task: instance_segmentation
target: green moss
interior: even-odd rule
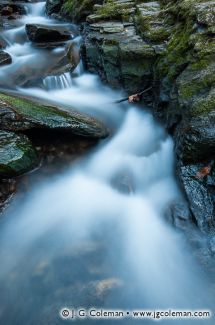
[[[118,5],[116,3],[114,0],[107,0],[107,1],[102,7],[97,10],[97,14],[98,14],[104,17],[111,17],[109,18],[115,17],[115,16],[120,14]]]
[[[209,61],[209,59],[205,58],[201,60],[195,62],[190,65],[190,69],[193,71],[198,71],[208,67]]]
[[[74,0],[67,0],[63,5],[63,10],[68,14],[72,12],[74,8]]]
[[[86,18],[86,16],[92,13],[94,4],[97,3],[101,2],[101,0],[96,1],[94,0],[82,0],[84,1],[76,0],[66,0],[62,8],[62,11],[72,18],[75,21],[80,21]]]
[[[26,136],[22,135],[18,135],[12,132],[0,131],[0,177],[10,177],[17,176],[25,172],[26,172],[35,167],[38,162],[37,154],[31,143]]]
[[[0,93],[0,107],[8,106],[9,109],[17,114],[17,118],[18,120],[20,115],[20,121],[22,121],[18,130],[28,129],[36,127],[37,128],[41,127],[45,128],[67,130],[75,134],[83,136],[94,137],[99,138],[108,136],[108,132],[104,125],[95,119],[85,114],[80,113],[71,108],[70,110],[66,111],[61,109],[57,107],[47,106],[27,99],[4,94]],[[12,125],[10,129],[10,125],[5,127],[6,129],[13,130],[17,130],[16,126]]]
[[[21,98],[11,96],[3,94],[0,94],[0,100],[4,101],[10,105],[14,111],[23,116],[40,124],[46,124],[51,126],[55,126],[52,124],[56,124],[56,126],[69,123],[69,119],[70,117],[67,112],[61,111],[54,107],[42,105],[37,103],[32,102],[29,100]]]
[[[164,53],[164,57],[159,60],[156,69],[158,77],[161,78],[167,75],[170,80],[174,80],[180,73],[184,68],[192,59],[192,55],[190,51],[190,46],[189,41],[190,35],[192,31],[192,25],[189,21],[187,24],[177,23],[173,31],[172,36],[167,46],[166,52]]]
[[[96,14],[97,14],[103,19],[112,19],[117,18],[121,19],[125,21],[128,21],[130,16],[130,12],[129,10],[131,6],[131,4],[129,3],[118,3],[117,1],[113,0],[107,0],[101,7],[97,9]]]
[[[207,114],[213,110],[215,110],[215,94],[213,89],[207,96],[199,96],[199,98],[195,100],[194,104],[191,106],[190,110],[190,114],[193,116],[197,116]]]

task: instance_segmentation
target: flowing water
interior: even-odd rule
[[[61,47],[54,49],[35,48],[27,39],[25,32],[25,23],[34,22],[50,25],[59,23],[44,17],[44,3],[26,4],[28,15],[18,21],[18,27],[3,32],[3,37],[8,45],[6,50],[13,57],[13,63],[0,69],[0,85],[23,94],[41,98],[68,108],[73,108],[99,118],[110,128],[112,135],[66,171],[32,189],[20,203],[19,199],[10,213],[1,221],[0,234],[0,294],[1,298],[0,311],[0,323],[9,325],[42,324],[59,324],[64,321],[59,317],[59,311],[64,307],[98,307],[129,310],[136,309],[210,309],[212,303],[209,298],[209,288],[203,272],[194,260],[183,236],[167,224],[164,217],[166,208],[174,202],[182,198],[174,177],[173,143],[171,139],[147,111],[128,104],[119,105],[113,104],[114,100],[120,98],[121,94],[103,86],[96,76],[84,73],[80,63],[73,75],[68,72],[61,75],[46,74],[42,77],[38,72],[54,66],[56,61],[65,49]],[[170,320],[161,323],[178,324],[192,324],[191,320]],[[139,321],[128,317],[123,320],[123,324],[133,324]],[[198,324],[213,324],[213,321],[201,319]],[[121,321],[110,319],[106,323],[115,324]],[[25,66],[25,79],[19,78]],[[86,324],[93,324],[96,320],[85,320]],[[140,320],[144,325],[153,321]],[[72,323],[80,323],[77,319]]]

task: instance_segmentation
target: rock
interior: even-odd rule
[[[109,278],[98,281],[93,281],[88,284],[85,289],[87,294],[90,296],[92,296],[92,299],[96,301],[104,301],[110,292],[115,292],[115,291],[120,289],[123,287],[123,283],[120,279],[116,278]]]
[[[26,32],[30,41],[38,43],[42,43],[46,42],[50,43],[51,42],[63,42],[68,40],[71,39],[71,33],[68,29],[61,26],[50,26],[39,24],[26,24]]]
[[[46,3],[46,11],[47,15],[50,15],[54,13],[59,13],[61,9],[64,2],[63,0],[47,0]]]
[[[188,226],[188,224],[192,222],[192,219],[188,204],[187,203],[185,200],[180,200],[173,202],[169,205],[167,210],[165,214],[165,219],[171,224],[176,227],[181,229],[186,230]]]
[[[202,164],[191,165],[181,166],[178,171],[179,178],[185,191],[191,210],[200,230],[204,232],[209,232],[211,228],[215,227],[215,199],[214,194],[211,189],[210,183],[210,178],[201,180],[196,177],[198,171],[202,168]]]
[[[147,39],[151,42],[157,42],[161,43],[166,40],[167,40],[171,33],[171,29],[170,25],[165,23],[165,18],[164,20],[165,15],[161,9],[161,7],[158,1],[152,1],[154,2],[142,3],[138,5],[137,6],[137,15],[136,22],[138,31],[143,38]]]
[[[15,179],[1,179],[0,182],[0,215],[8,205],[10,202],[16,190],[16,184],[17,180]]]
[[[62,74],[66,72],[71,72],[76,68],[80,61],[80,58],[79,49],[78,49],[76,44],[72,42],[71,43],[69,42],[65,48],[64,55],[60,58],[58,62],[56,62],[53,68],[49,70],[48,75],[58,75]]]
[[[111,21],[109,22],[94,23],[90,25],[90,30],[85,40],[85,58],[88,70],[99,73],[103,81],[107,82],[117,89],[123,87],[129,92],[134,93],[146,87],[152,78],[152,64],[156,58],[156,54],[153,48],[136,35],[134,25],[125,23],[126,24]]]
[[[0,50],[0,66],[10,64],[12,63],[12,59],[11,57],[7,52]]]
[[[193,117],[189,120],[184,119],[180,125],[178,129],[176,140],[176,151],[178,156],[183,162],[188,163],[195,163],[203,161],[209,159],[215,155],[215,127],[214,129],[215,121],[215,110],[213,110],[207,114],[199,115]]]
[[[47,0],[46,3],[46,13],[49,15],[56,14],[56,13],[63,17],[68,19],[76,23],[83,22],[86,18],[87,16],[91,14],[94,5],[97,4],[102,4],[104,0],[88,0],[84,1],[74,0]]]
[[[59,108],[42,104],[36,101],[1,93],[0,96],[0,128],[4,130],[17,131],[22,131],[36,128],[59,130],[71,132],[73,134],[87,137],[98,138],[103,138],[108,136],[108,132],[104,125],[95,119],[76,111],[72,109],[68,111],[63,110]]]
[[[34,82],[42,82],[43,79],[48,76],[57,76],[63,74],[67,72],[72,72],[75,68],[79,62],[80,58],[76,46],[76,44],[71,41],[66,46],[60,50],[56,51],[42,53],[38,58],[41,59],[40,66],[39,68],[37,60],[26,59],[24,64],[20,65],[16,65],[13,67],[13,71],[8,74],[6,68],[0,71],[0,84],[2,87],[13,88],[16,86],[23,86],[27,85],[30,86],[34,85]],[[10,69],[10,67],[7,68]]]
[[[22,15],[26,14],[26,10],[24,4],[20,4],[20,3],[15,4],[10,1],[5,1],[1,4],[0,5],[0,15],[3,16],[9,17],[14,14]]]
[[[18,135],[12,132],[4,131],[0,131],[0,178],[4,178],[17,176],[26,172],[35,167],[38,161],[36,152],[28,138],[24,135]]]
[[[1,15],[6,16],[8,16],[12,14],[13,12],[13,8],[9,6],[6,6],[2,8],[1,11]]]
[[[166,11],[167,15],[165,21],[171,25],[172,32],[167,40],[166,49],[165,51],[154,67],[155,75],[155,80],[158,80],[159,90],[159,96],[155,105],[154,105],[157,116],[162,119],[174,136],[178,166],[177,173],[189,203],[193,216],[202,232],[212,232],[215,226],[214,221],[215,210],[214,187],[214,171],[209,175],[203,179],[199,179],[195,176],[198,170],[207,165],[215,156],[215,134],[214,130],[215,84],[214,71],[215,73],[214,56],[215,44],[213,34],[213,27],[215,24],[215,20],[213,19],[215,2],[193,1],[187,2],[183,0],[179,2],[170,1],[171,7],[166,3]],[[179,20],[173,21],[177,16],[181,16]]]

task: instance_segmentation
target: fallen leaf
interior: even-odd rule
[[[140,95],[139,94],[136,94],[129,96],[128,101],[129,103],[138,102],[140,101]]]
[[[210,174],[211,170],[211,166],[206,166],[202,168],[197,172],[196,177],[196,178],[201,179]]]

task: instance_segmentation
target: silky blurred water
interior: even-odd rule
[[[18,71],[28,64],[32,75],[37,80],[36,69],[43,70],[46,65],[55,65],[55,58],[62,54],[63,48],[48,50],[35,48],[27,39],[24,26],[28,22],[34,22],[53,25],[53,21],[44,16],[44,3],[27,4],[28,14],[20,20],[21,27],[4,32],[4,37],[8,44],[7,51],[12,55],[13,63],[0,69],[0,84],[17,92],[45,100],[61,106],[78,110],[98,118],[106,124],[111,131],[110,137],[99,144],[93,151],[82,158],[66,171],[32,189],[24,199],[16,201],[1,223],[0,232],[0,292],[1,297],[0,316],[1,324],[55,324],[62,323],[58,313],[64,306],[73,307],[105,306],[111,308],[136,308],[194,309],[211,309],[211,302],[208,284],[203,272],[197,264],[183,236],[167,224],[164,217],[168,206],[182,198],[174,176],[173,141],[147,110],[138,108],[131,104],[114,104],[114,100],[119,99],[122,94],[102,85],[97,77],[83,72],[80,63],[74,76],[68,73],[57,76],[45,76],[42,82],[35,86],[27,87],[15,82]],[[112,279],[113,287],[101,297],[96,290],[96,284]],[[168,320],[169,324],[190,324],[191,320]],[[208,320],[199,320],[198,324],[213,324]],[[130,320],[124,324],[134,324],[137,320]],[[108,320],[109,325],[118,322]]]

